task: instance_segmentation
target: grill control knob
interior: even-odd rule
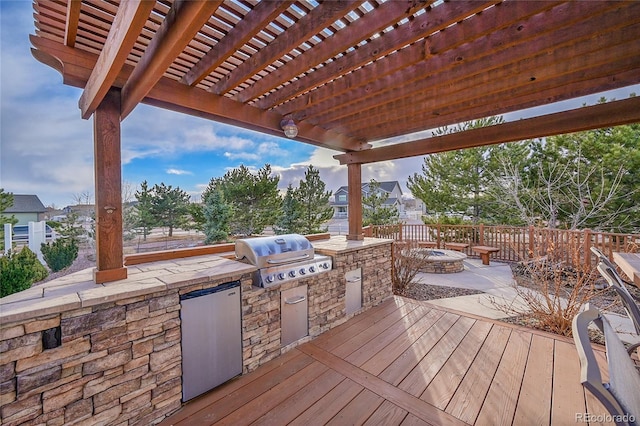
[[[280,280],[284,280],[286,276],[285,273],[281,272],[279,273],[278,274],[278,279]]]
[[[309,268],[308,269],[310,273],[314,273],[316,271],[315,266],[309,266]]]
[[[291,270],[289,273],[289,276],[293,278],[294,277],[296,276],[296,272],[295,270]]]
[[[273,275],[270,275],[266,276],[266,281],[269,283],[273,283],[275,279],[275,276]]]
[[[319,264],[319,267],[323,269],[328,269],[329,266],[327,262],[324,262]]]
[[[300,276],[301,275],[305,275],[306,274],[306,270],[303,268],[302,267],[299,271]]]

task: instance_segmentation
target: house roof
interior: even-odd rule
[[[43,213],[47,210],[40,200],[37,195],[31,195],[13,194],[13,205],[4,211],[3,213],[7,214],[24,213]]]
[[[374,146],[376,141],[494,115],[498,115],[640,83],[640,2],[480,0],[476,1],[406,0],[264,1],[232,0],[200,2],[177,0],[143,2],[88,0],[34,0],[35,34],[31,36],[35,58],[61,72],[64,83],[85,89],[78,101],[83,118],[90,117],[111,87],[121,89],[122,120],[141,102],[282,137],[281,119],[292,118],[299,130],[295,140],[344,152],[336,157],[342,164],[373,162],[640,121],[640,97],[445,136],[420,139],[391,146]]]
[[[384,182],[377,182],[382,190],[383,190],[390,193],[394,190],[397,185],[400,190],[400,192],[402,192],[398,181],[386,181]],[[336,192],[340,191],[349,193],[348,192],[348,186],[341,186]],[[369,186],[370,182],[364,182],[360,185],[364,188]]]

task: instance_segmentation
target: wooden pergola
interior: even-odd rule
[[[361,164],[628,123],[640,121],[640,97],[621,100],[450,135],[373,148],[372,142],[640,83],[640,1],[569,1],[479,0],[475,1],[383,0],[235,0],[213,1],[171,0],[34,0],[35,34],[31,36],[33,57],[61,72],[64,84],[84,88],[78,104],[83,118],[94,118],[97,260],[96,283],[126,278],[122,244],[120,124],[140,102],[281,137],[284,124],[291,119],[297,128],[295,140],[343,152],[335,157],[348,168],[349,202],[349,239],[362,239]]]

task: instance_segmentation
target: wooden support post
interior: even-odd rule
[[[584,258],[584,264],[586,267],[588,272],[589,269],[590,271],[591,265],[591,258],[592,254],[590,249],[592,245],[591,242],[592,234],[590,229],[585,229],[584,232],[584,242],[583,246]]]
[[[528,244],[529,248],[528,251],[528,255],[529,259],[534,257],[535,239],[535,234],[534,227],[533,225],[529,225],[528,236]]]
[[[121,101],[120,90],[111,88],[94,113],[94,149],[95,181],[96,261],[97,267],[94,273],[94,279],[96,283],[101,283],[119,280],[127,278],[127,270],[123,265],[123,246],[121,184],[121,138],[120,119]]]
[[[348,225],[349,227],[347,237],[346,235],[347,240],[363,240],[364,238],[362,228],[362,198],[361,165],[358,163],[348,164]]]

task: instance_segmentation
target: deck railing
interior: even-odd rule
[[[372,226],[365,230],[365,235],[408,242],[429,241],[436,242],[438,248],[444,248],[447,242],[469,243],[465,253],[473,256],[472,246],[481,245],[498,247],[500,251],[492,255],[492,259],[503,261],[518,261],[538,255],[545,255],[552,246],[556,259],[564,261],[574,266],[579,266],[575,263],[588,266],[595,262],[595,258],[590,251],[590,247],[596,247],[611,259],[613,252],[631,252],[640,251],[640,234],[632,234],[597,232],[588,229],[580,230],[569,230],[529,227],[474,225],[456,225],[428,224],[420,225],[400,224],[396,225]]]

